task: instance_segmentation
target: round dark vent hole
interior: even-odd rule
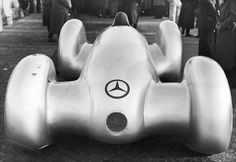
[[[113,112],[115,113],[111,113],[107,118],[106,122],[107,126],[110,131],[115,132],[117,133],[122,131],[126,128],[127,124],[127,118],[122,113],[118,112]]]

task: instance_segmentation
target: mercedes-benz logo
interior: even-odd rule
[[[105,91],[108,96],[112,98],[119,99],[124,97],[127,96],[130,90],[130,88],[127,82],[124,81],[119,79],[114,79],[116,80],[112,80],[107,83],[105,87]]]

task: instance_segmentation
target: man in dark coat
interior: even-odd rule
[[[73,18],[78,18],[79,14],[79,10],[81,5],[81,1],[79,0],[71,0],[72,6],[72,10]]]
[[[55,34],[59,35],[62,27],[64,24],[69,18],[69,8],[70,10],[72,6],[71,1],[72,0],[52,0],[53,3],[52,4],[50,20],[49,31],[49,33],[54,34]]]
[[[178,23],[179,27],[182,27],[182,34],[184,34],[186,30],[186,37],[187,36],[193,36],[189,34],[190,30],[190,29],[194,28],[194,23],[195,17],[194,12],[196,5],[196,0],[181,0],[182,4],[181,10],[180,12],[179,21]]]
[[[127,15],[131,26],[134,26],[132,27],[137,28],[138,19],[139,17],[139,13],[138,9],[139,5],[137,0],[127,0],[125,1],[124,2],[124,8],[125,12]]]
[[[217,25],[217,30],[216,49],[216,54],[215,58],[222,67],[227,75],[235,74],[236,68],[236,0],[224,0],[223,4],[220,5],[220,13],[219,22]]]
[[[41,13],[41,0],[36,0],[36,9],[37,13]]]
[[[53,39],[53,33],[50,33],[49,29],[51,28],[49,27],[50,25],[51,9],[52,7],[52,0],[44,0],[43,3],[43,11],[42,18],[44,27],[45,26],[47,26],[48,34],[48,41],[56,41],[54,40]]]
[[[35,13],[35,6],[36,8],[35,4],[36,5],[34,0],[30,0],[29,2],[30,4],[29,9],[29,13]]]
[[[214,35],[217,17],[217,4],[215,0],[200,0],[199,3],[199,17],[200,21],[199,28],[200,33],[199,36],[199,49],[198,54],[212,58],[213,56],[215,44],[215,40]]]
[[[28,4],[29,6],[29,1],[27,0],[19,0],[20,8],[24,10],[27,10]]]

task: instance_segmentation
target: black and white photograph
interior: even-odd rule
[[[236,162],[236,156],[236,0],[0,0],[0,162],[179,162]]]

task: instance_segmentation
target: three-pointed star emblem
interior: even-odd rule
[[[112,80],[107,83],[105,87],[105,91],[108,96],[112,98],[119,99],[124,97],[127,96],[130,90],[130,88],[127,82],[124,81],[119,79],[114,79],[116,80]]]

